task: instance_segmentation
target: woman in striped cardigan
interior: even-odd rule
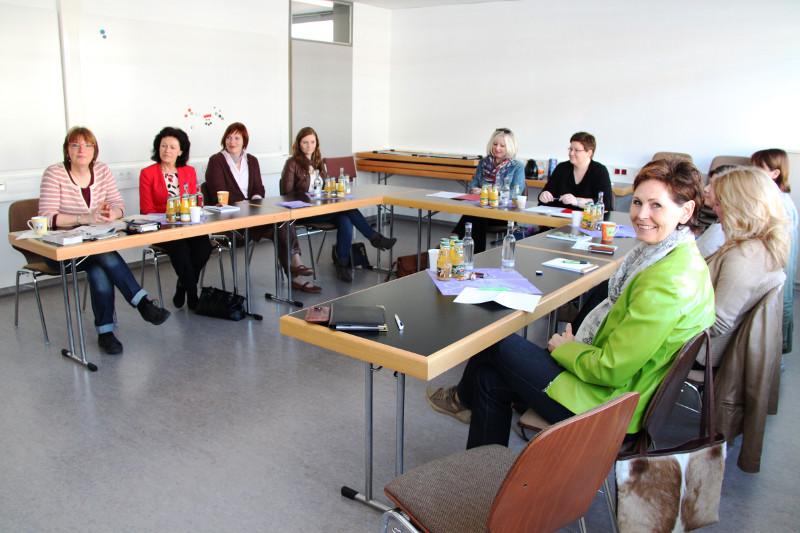
[[[121,217],[124,213],[125,205],[109,168],[104,164],[96,161],[98,153],[97,141],[94,135],[88,128],[74,127],[67,133],[63,146],[64,161],[45,169],[40,188],[39,215],[48,217],[48,227],[70,227],[96,223],[106,223]],[[128,302],[137,309],[146,321],[159,325],[169,317],[170,313],[159,306],[157,301],[148,300],[146,291],[138,284],[126,263],[117,252],[107,252],[86,257],[80,261],[78,269],[87,273],[99,345],[106,354],[117,354],[122,352],[123,347],[114,334],[114,287],[118,288]],[[57,267],[57,263],[48,260],[52,267]]]

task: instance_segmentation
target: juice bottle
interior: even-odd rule
[[[495,208],[499,206],[499,190],[496,184],[492,187],[490,194],[490,206]]]
[[[449,243],[449,239],[443,238],[440,244],[440,250],[437,265],[437,279],[443,281],[449,281],[452,277],[452,264],[450,247]]]
[[[489,196],[490,194],[488,185],[483,185],[481,189],[480,198],[480,205],[483,206],[488,206],[489,204]]]
[[[338,180],[337,187],[337,197],[340,198],[344,198],[345,196],[345,179],[347,179],[343,176]]]
[[[190,211],[190,200],[188,192],[188,184],[185,184],[184,189],[184,193],[181,198],[180,207],[180,222],[191,222]]]
[[[453,256],[452,273],[454,279],[462,280],[465,279],[465,273],[466,269],[463,244],[461,240],[456,240]]]

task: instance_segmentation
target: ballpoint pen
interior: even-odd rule
[[[404,330],[404,325],[397,314],[394,315],[399,332]]]

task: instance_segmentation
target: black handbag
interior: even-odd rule
[[[257,320],[262,320],[262,316],[252,313],[248,313],[246,309],[246,298],[241,295],[213,287],[203,287],[201,291],[195,313],[201,315],[235,321],[241,320],[250,315]]]
[[[351,263],[353,267],[361,267],[366,270],[371,270],[372,268],[367,255],[367,251],[364,242],[356,242],[351,244]]]

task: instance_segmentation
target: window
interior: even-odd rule
[[[292,27],[291,34],[292,38],[343,44],[351,44],[351,19],[352,7],[350,3],[327,0],[292,0],[291,4],[292,14]]]

